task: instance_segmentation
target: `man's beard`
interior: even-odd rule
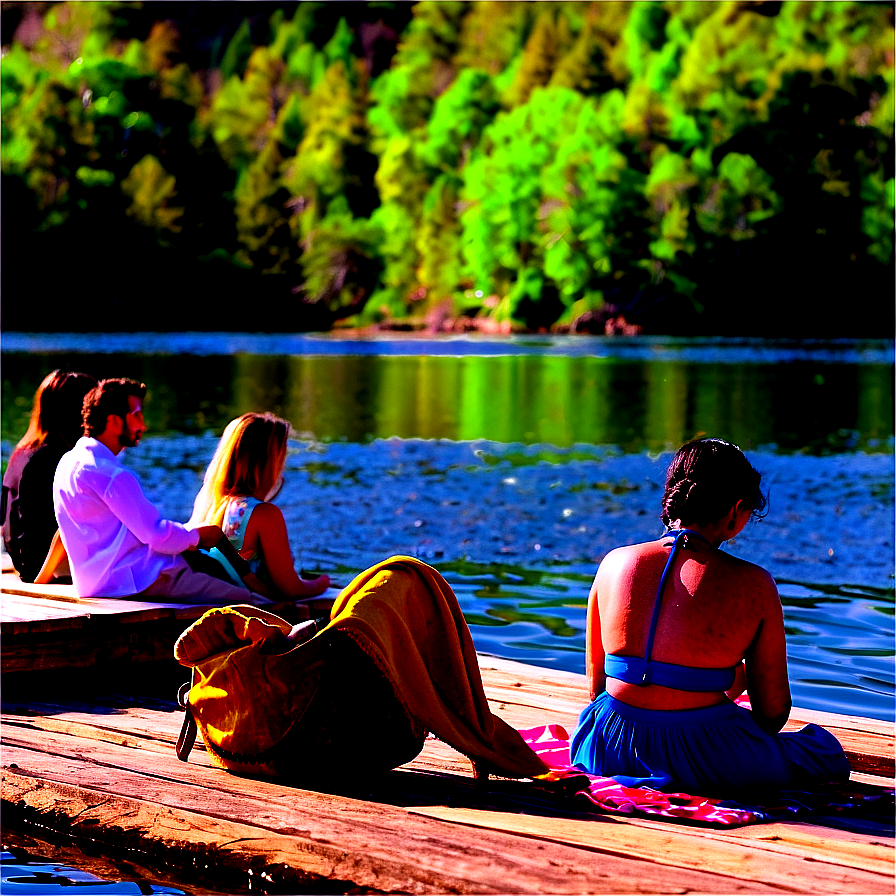
[[[140,441],[142,433],[132,433],[125,430],[121,434],[119,440],[122,448],[126,448],[135,447]]]

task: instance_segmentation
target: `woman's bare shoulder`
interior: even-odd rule
[[[620,570],[637,563],[642,559],[657,552],[662,549],[661,542],[655,541],[617,547],[608,552],[600,563],[600,569],[604,571]]]
[[[771,595],[777,598],[777,586],[773,577],[766,569],[754,563],[720,551],[720,555],[726,567],[726,574],[733,581],[739,582],[745,587]]]
[[[763,567],[757,564],[735,556],[723,550],[719,550],[719,555],[731,569],[736,569],[740,574],[760,579],[764,578],[773,581],[770,573]]]
[[[260,526],[266,527],[271,525],[280,523],[284,520],[282,512],[277,505],[266,502],[261,502],[253,508],[249,526],[256,528]]]
[[[262,517],[274,515],[282,516],[282,512],[277,505],[267,502],[260,502],[253,510],[253,514],[259,513]]]

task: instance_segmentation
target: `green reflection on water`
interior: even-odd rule
[[[297,432],[320,440],[360,442],[390,437],[536,443],[567,447],[580,443],[618,446],[627,453],[671,449],[700,432],[734,440],[745,448],[775,444],[782,450],[816,453],[855,450],[891,451],[893,431],[893,377],[890,365],[828,365],[805,362],[786,364],[700,364],[683,361],[524,355],[494,356],[233,356],[33,354],[8,353],[3,356],[3,439],[14,442],[25,430],[34,389],[51,368],[83,370],[99,377],[124,375],[145,381],[150,390],[146,413],[152,432],[220,432],[228,420],[248,410],[268,410],[290,419]]]
[[[893,586],[887,587],[878,587],[862,584],[853,584],[845,583],[841,584],[808,582],[779,577],[776,580],[778,585],[795,585],[813,592],[818,592],[831,598],[844,598],[850,600],[859,597],[864,597],[887,601],[893,603],[896,598],[896,590]],[[792,601],[796,604],[799,599],[793,597]]]
[[[542,614],[523,612],[514,607],[493,607],[486,611],[487,615],[503,621],[505,624],[520,623],[531,623],[539,625],[552,635],[560,637],[581,637],[582,631],[569,625],[567,621],[559,617]]]

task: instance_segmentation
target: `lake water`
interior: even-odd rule
[[[894,719],[894,584],[893,345],[883,342],[787,343],[582,337],[421,339],[233,334],[3,334],[2,342],[2,435],[4,460],[25,427],[34,391],[44,374],[55,367],[141,379],[150,387],[146,413],[151,433],[124,457],[166,515],[185,520],[221,431],[228,420],[248,410],[270,410],[292,421],[295,430],[279,504],[286,514],[298,567],[328,572],[342,585],[364,568],[394,553],[415,555],[439,568],[456,590],[478,650],[538,665],[583,672],[586,598],[596,566],[610,548],[658,536],[663,475],[672,451],[701,432],[740,443],[771,489],[771,513],[728,545],[726,550],[767,567],[776,578],[784,605],[794,703],[803,707]]]
[[[113,870],[115,880],[84,870],[82,857],[72,850],[77,866],[51,860],[16,849],[9,850],[4,846],[0,854],[0,888],[5,895],[24,894],[31,896],[68,893],[73,890],[81,896],[125,896],[131,894],[150,896],[185,896],[185,891],[176,887],[151,883],[147,881],[119,880]]]

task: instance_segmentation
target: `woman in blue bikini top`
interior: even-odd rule
[[[674,457],[667,474],[662,517],[669,531],[656,541],[619,548],[609,553],[600,565],[589,597],[586,666],[593,700],[603,691],[626,704],[648,710],[689,710],[725,703],[748,690],[754,719],[767,733],[779,732],[791,709],[782,608],[774,580],[764,569],[720,551],[721,543],[739,534],[751,518],[760,516],[767,503],[760,489],[760,476],[737,447],[717,439],[702,439],[685,445]]]

